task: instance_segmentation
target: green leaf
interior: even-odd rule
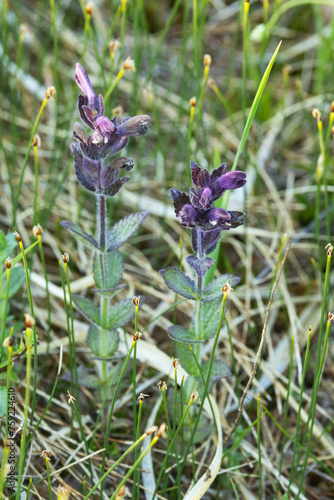
[[[213,362],[212,369],[210,377],[210,384],[211,386],[214,382],[223,378],[230,377],[232,374],[231,368],[225,363],[222,361],[218,360],[214,360]],[[201,366],[201,368],[203,375],[205,381],[207,379],[209,366],[210,361],[206,361]],[[202,380],[200,375],[195,377],[199,379],[200,380]]]
[[[99,295],[111,298],[115,296],[121,290],[125,288],[126,287],[125,283],[114,288],[106,289],[93,289],[92,291],[99,294]]]
[[[0,251],[1,253],[6,244],[6,238],[4,233],[1,229],[0,232]]]
[[[169,267],[165,270],[161,270],[159,271],[163,278],[167,286],[176,293],[186,298],[194,300],[196,297],[196,289],[195,282],[192,280],[184,273],[176,267]]]
[[[119,248],[133,235],[143,221],[147,216],[149,212],[138,212],[122,219],[117,223],[114,226],[107,234],[107,250],[108,252]]]
[[[209,302],[202,302],[201,305],[200,321],[200,325],[197,325],[198,316],[196,315],[193,316],[194,331],[200,331],[200,339],[207,340],[211,338],[216,334],[220,319],[221,310],[222,306],[222,300],[219,296],[219,298]]]
[[[98,244],[94,237],[85,232],[80,226],[69,221],[61,221],[60,224],[65,228],[72,232],[73,236],[87,247],[95,251],[100,251],[99,245]]]
[[[225,284],[227,284],[231,287],[235,286],[240,282],[240,278],[230,274],[225,274],[216,279],[209,284],[204,290],[202,297],[202,302],[207,302],[215,300],[223,295],[222,289]]]
[[[191,375],[195,377],[200,376],[197,366],[194,360],[193,355],[189,349],[189,345],[181,342],[177,342],[175,344],[178,357],[179,357],[181,366]],[[197,359],[199,359],[200,353],[200,348],[201,348],[200,344],[193,345],[193,351],[195,352]]]
[[[178,342],[183,342],[188,344],[195,343],[200,343],[204,341],[202,340],[197,340],[194,338],[194,334],[190,331],[179,325],[171,325],[167,330],[167,332],[170,338]]]
[[[9,291],[9,299],[13,296],[18,292],[22,285],[25,280],[25,271],[23,267],[13,267],[10,272]],[[5,283],[5,292],[6,294],[7,283]]]
[[[135,307],[133,303],[132,299],[124,299],[117,303],[109,309],[108,314],[108,328],[113,329],[123,326],[131,320],[135,315]],[[141,304],[143,301],[143,297],[141,297]]]
[[[106,290],[115,288],[118,284],[122,277],[124,265],[122,255],[117,251],[113,251],[111,252],[102,254],[98,254],[94,256],[93,270],[95,282],[97,287],[102,290]],[[105,276],[103,276],[102,269],[102,262],[105,269]]]
[[[119,336],[117,330],[105,330],[94,324],[91,324],[88,332],[87,339],[87,343],[91,350],[94,355],[102,358],[106,358],[112,356],[117,349],[119,341]],[[102,339],[103,334],[106,340],[103,346]]]
[[[100,309],[89,300],[80,296],[73,296],[73,301],[78,309],[85,318],[94,323],[98,325],[102,326],[101,324]]]

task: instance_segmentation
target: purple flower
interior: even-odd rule
[[[192,182],[200,189],[190,188],[190,196],[175,189],[170,189],[170,195],[173,201],[176,214],[184,227],[195,228],[200,228],[204,231],[220,230],[228,230],[236,227],[244,223],[245,214],[243,212],[229,211],[219,208],[213,208],[213,202],[219,198],[225,191],[240,188],[246,183],[246,174],[240,171],[226,172],[226,163],[222,164],[210,174],[207,169],[202,169],[194,162],[190,162],[191,170]]]
[[[144,115],[125,118],[121,123],[115,115],[111,120],[104,115],[104,103],[102,95],[96,96],[86,71],[80,64],[76,64],[75,79],[78,86],[84,95],[78,95],[78,110],[82,121],[93,131],[89,136],[82,125],[75,123],[73,136],[77,139],[78,143],[70,144],[75,160],[75,168],[78,180],[87,189],[110,196],[114,196],[129,178],[119,179],[119,169],[131,170],[133,163],[127,157],[123,161],[110,163],[109,158],[117,153],[127,145],[129,135],[137,136],[145,134],[148,129],[147,125],[151,122],[150,116]]]

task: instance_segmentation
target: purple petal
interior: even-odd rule
[[[80,147],[76,143],[72,143],[70,147],[74,155],[74,163],[76,175],[79,182],[82,185],[87,189],[91,191],[95,191],[98,184],[98,167],[97,162],[84,157],[81,153]]]
[[[198,176],[201,171],[201,168],[195,162],[191,161],[190,163],[191,171],[191,175],[192,181],[194,185],[199,186],[198,181]]]
[[[245,223],[246,214],[244,212],[240,211],[230,211],[231,218],[230,221],[231,228],[235,228]]]
[[[225,174],[227,169],[226,164],[227,163],[222,163],[217,169],[213,170],[213,171],[210,176],[210,183],[216,179],[220,177]]]
[[[202,238],[203,242],[203,250],[204,250],[206,254],[208,254],[212,253],[215,249],[217,245],[220,238],[221,229],[215,229],[214,230],[205,232],[204,233]]]
[[[213,200],[212,196],[212,192],[210,188],[208,187],[204,188],[201,188],[198,192],[198,196],[200,197],[199,202],[202,208],[206,210],[212,207]]]
[[[198,216],[198,210],[191,205],[187,204],[180,210],[178,214],[177,214],[181,221],[181,225],[185,227],[195,227],[196,225],[196,220]]]
[[[197,194],[194,188],[190,188],[190,201],[193,206],[200,209],[200,208],[202,208],[200,201],[199,194],[198,192]]]
[[[222,188],[225,190],[230,190],[239,188],[243,186],[246,182],[246,173],[244,172],[238,171],[234,171],[232,172],[228,172],[217,179],[217,182],[220,188]]]
[[[190,266],[192,266],[196,273],[199,277],[203,277],[211,266],[215,264],[215,260],[211,258],[207,257],[202,259],[200,259],[195,255],[191,255],[186,258],[186,260]]]
[[[146,115],[139,115],[131,118],[127,118],[119,125],[117,125],[117,133],[121,136],[136,136],[145,134],[148,130],[147,124],[151,123],[151,118]]]
[[[129,181],[129,177],[123,177],[119,179],[114,183],[112,184],[107,189],[101,192],[103,195],[111,197],[115,196],[120,190],[122,188],[123,184]]]
[[[190,204],[190,200],[189,197],[186,193],[182,193],[178,190],[173,188],[169,190],[170,195],[173,201],[176,215],[177,216],[182,208],[187,204]]]
[[[210,181],[210,175],[207,169],[203,169],[198,175],[197,179],[198,185],[199,187],[203,188],[208,186]]]
[[[100,115],[96,117],[95,116],[94,123],[97,129],[103,136],[107,136],[109,134],[114,132],[115,130],[115,126],[107,117],[103,115]]]
[[[82,66],[78,62],[76,65],[75,79],[78,86],[84,94],[88,100],[88,104],[94,108],[98,112],[100,112],[100,106],[98,97],[95,94],[88,76],[86,72]]]
[[[95,130],[95,126],[94,126],[93,122],[88,119],[86,113],[85,113],[83,108],[86,106],[87,106],[87,98],[81,95],[78,96],[77,104],[78,110],[81,118],[85,124],[93,130]]]
[[[119,170],[112,169],[110,164],[109,166],[102,169],[100,176],[100,190],[103,191],[107,191],[110,189],[111,185],[115,183],[118,180],[119,176]]]

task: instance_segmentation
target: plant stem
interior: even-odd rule
[[[102,195],[97,195],[97,236],[100,249],[102,253],[96,256],[96,258],[100,258],[103,281],[103,287],[106,288],[106,277],[107,269],[105,248],[106,250],[107,230],[107,208],[106,197]],[[101,296],[100,305],[100,311],[101,323],[103,327],[101,330],[101,336],[102,352],[106,352],[107,348],[107,329],[106,331],[108,312],[108,298],[104,296]],[[106,361],[101,362],[102,381],[104,385],[107,380],[107,365]],[[104,386],[103,390],[105,390]]]

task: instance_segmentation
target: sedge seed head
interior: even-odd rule
[[[218,87],[217,86],[217,85],[214,79],[210,76],[208,77],[208,81],[207,83],[209,87],[213,89]]]
[[[164,424],[161,424],[157,432],[157,436],[160,437],[164,437],[165,439],[166,435],[166,432],[165,434],[166,428],[166,423],[162,423]]]
[[[70,497],[70,491],[69,487],[65,484],[61,485],[59,485],[58,491],[58,495],[57,500],[68,500]]]
[[[39,135],[37,134],[36,134],[33,139],[33,144],[32,142],[33,147],[35,147],[40,148],[41,146],[41,140]]]
[[[142,333],[138,330],[134,335],[133,337],[133,341],[136,342],[142,337]]]
[[[74,403],[76,400],[76,398],[71,394],[69,390],[67,390],[67,394],[66,397],[68,401],[68,404]]]
[[[34,237],[37,239],[39,235],[40,236],[41,236],[43,232],[43,230],[40,224],[36,224],[38,225],[33,226],[32,232]]]
[[[135,64],[134,60],[130,57],[127,57],[123,63],[123,66],[122,66],[124,70],[129,70],[134,72],[136,71]]]
[[[113,53],[120,48],[121,44],[119,41],[120,40],[111,40],[109,44],[109,52],[112,53]]]
[[[139,401],[143,401],[145,397],[149,397],[149,395],[141,393],[140,393],[137,399]]]
[[[223,293],[228,295],[233,289],[229,284],[230,283],[227,283],[223,286],[222,291]]]
[[[176,358],[172,357],[172,363],[175,370],[177,370],[180,365],[180,361],[179,358]]]
[[[50,86],[46,91],[45,96],[46,99],[50,99],[51,98],[55,95],[56,95],[56,88],[54,86]]]
[[[321,115],[320,111],[316,108],[313,108],[312,111],[312,117],[316,119],[317,119],[318,122],[321,121]]]
[[[198,404],[200,403],[199,393],[195,390],[193,390],[190,396],[190,401]]]
[[[9,336],[5,338],[2,345],[3,345],[3,347],[7,348],[12,347],[13,342],[12,337],[10,334]]]
[[[86,5],[85,9],[87,14],[90,16],[92,15],[93,7],[94,9],[94,4],[92,2],[88,2]]]
[[[196,98],[195,96],[193,97],[189,100],[189,103],[191,107],[195,107],[196,105]]]
[[[134,298],[132,299],[135,306],[138,307],[140,303],[140,296],[134,296],[136,297],[132,297]]]
[[[28,328],[32,328],[33,325],[35,325],[35,320],[27,313],[24,314],[25,320],[25,327]]]
[[[157,430],[157,426],[153,426],[151,427],[145,431],[146,435],[150,435],[151,434]]]
[[[334,323],[334,314],[330,312],[329,312],[327,317],[327,321],[330,322]]]
[[[159,381],[157,384],[158,387],[160,391],[168,390],[167,389],[167,383],[166,385],[165,381]]]
[[[204,57],[203,62],[204,66],[209,67],[210,67],[212,62],[212,58],[209,54],[205,54]]]
[[[50,457],[50,452],[47,450],[43,450],[41,453],[40,457],[46,459],[44,460],[48,460],[52,459]]]
[[[327,251],[327,256],[331,256],[333,251],[333,245],[332,247],[331,243],[328,243],[325,248]]]
[[[63,261],[64,263],[68,263],[69,261],[69,255],[66,251],[63,255]]]
[[[6,268],[9,269],[12,267],[10,256],[9,258],[8,256],[5,262]]]
[[[22,242],[22,239],[19,233],[15,231],[14,233],[13,233],[19,243]]]

